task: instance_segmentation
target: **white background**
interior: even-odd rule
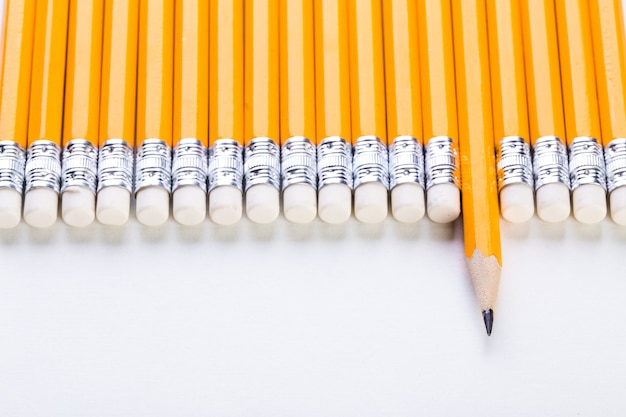
[[[36,231],[24,225],[0,235],[0,417],[52,416],[361,416],[623,416],[626,411],[626,230],[607,220],[596,226],[583,226],[571,220],[559,225],[547,225],[536,219],[521,227],[502,222],[503,274],[493,336],[487,338],[465,267],[461,223],[445,227],[425,221],[407,227],[390,219],[380,226],[366,226],[352,220],[344,226],[329,226],[318,221],[309,226],[292,226],[282,219],[273,225],[260,227],[246,221],[227,229],[208,223],[190,230],[171,222],[161,229],[146,229],[134,221],[120,229],[95,224],[85,230],[73,230],[60,222],[49,231]]]

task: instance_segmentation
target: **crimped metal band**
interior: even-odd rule
[[[626,185],[626,138],[615,138],[605,147],[604,152],[605,161],[607,176],[607,186],[609,193],[615,189]]]
[[[439,184],[451,183],[460,188],[461,184],[459,155],[457,143],[451,138],[446,136],[437,136],[429,139],[425,148],[425,165],[426,189],[428,190],[433,186]]]
[[[180,140],[174,150],[172,165],[172,192],[180,187],[189,185],[199,187],[206,192],[207,188],[208,164],[208,157],[207,148],[198,140],[194,138],[185,138]]]
[[[27,160],[25,169],[26,183],[25,193],[34,188],[44,187],[52,190],[58,193],[60,190],[61,168],[61,149],[56,143],[46,140],[39,140],[32,143],[27,151]]]
[[[565,144],[557,136],[544,136],[537,139],[534,145],[533,166],[535,189],[536,191],[545,184],[556,183],[563,183],[570,189],[570,184],[567,152]]]
[[[509,136],[504,138],[496,145],[497,161],[497,178],[499,191],[505,186],[510,184],[519,183],[528,184],[532,189],[533,185],[533,175],[531,153],[529,144],[522,138],[518,136]]]
[[[144,188],[149,186],[160,187],[170,192],[171,190],[171,172],[172,152],[167,143],[160,139],[153,138],[143,140],[137,151],[135,184],[135,194]]]
[[[599,185],[606,189],[606,171],[602,147],[594,137],[576,137],[569,146],[569,169],[571,185],[573,190],[584,184],[594,184]]]
[[[108,139],[99,150],[98,171],[98,185],[97,190],[99,191],[106,187],[114,186],[123,188],[132,193],[133,185],[134,151],[124,139]]]
[[[325,138],[317,147],[317,162],[318,190],[328,184],[344,184],[353,189],[352,158],[352,146],[343,138],[336,136]]]
[[[244,151],[244,182],[246,191],[252,186],[260,184],[269,184],[280,190],[281,185],[280,176],[280,148],[272,139],[265,137],[256,137],[249,142]]]
[[[97,185],[98,149],[90,142],[83,139],[73,139],[64,147],[62,158],[62,177],[61,192],[64,192],[67,188],[78,186],[87,188],[95,194]]]
[[[424,187],[424,162],[423,145],[415,138],[411,136],[398,136],[389,147],[389,162],[390,184],[390,189],[393,189],[396,185],[404,183],[416,183]]]
[[[24,184],[26,157],[26,152],[17,142],[6,140],[4,141],[0,141],[0,188],[10,188],[22,194],[24,188]]]
[[[389,172],[388,151],[386,146],[377,136],[363,136],[358,138],[354,147],[353,166],[354,189],[364,183],[377,182],[382,184],[389,189]]]
[[[296,136],[288,139],[282,147],[281,152],[281,165],[282,187],[284,189],[293,184],[307,184],[317,189],[317,173],[316,148],[308,138],[301,136]]]
[[[232,186],[243,192],[243,148],[237,141],[230,139],[218,139],[209,149],[209,191],[219,186]]]

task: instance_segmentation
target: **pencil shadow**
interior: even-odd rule
[[[566,227],[566,221],[553,223],[543,221],[537,218],[534,224],[534,229],[542,239],[553,241],[559,241],[563,239],[565,235]]]
[[[602,239],[602,222],[592,225],[584,224],[576,222],[575,227],[572,228],[575,236],[579,239],[587,241],[596,241]]]
[[[626,243],[626,226],[619,225],[617,224],[611,220],[607,220],[610,226],[608,229],[609,229],[611,236],[618,244],[621,243],[623,244]]]
[[[286,233],[289,240],[294,241],[307,241],[311,239],[313,235],[315,228],[315,223],[313,222],[308,223],[304,224],[298,224],[285,221],[286,229]]]
[[[0,243],[4,245],[9,245],[16,244],[20,240],[23,235],[23,228],[26,226],[20,225],[14,228],[6,229],[0,229]]]
[[[160,243],[166,240],[167,236],[167,232],[168,222],[164,225],[155,227],[140,225],[140,235],[143,240],[150,243]]]
[[[374,224],[361,223],[357,221],[356,223],[357,229],[357,233],[360,238],[368,240],[378,240],[384,235],[386,222],[382,222]]]
[[[513,223],[502,219],[501,224],[501,229],[504,234],[508,237],[520,240],[526,239],[529,237],[530,231],[531,226],[529,221],[524,222],[520,223]]]
[[[228,242],[234,242],[238,240],[240,234],[241,226],[240,224],[228,225],[222,225],[211,223],[210,228],[212,232],[211,237],[218,241],[223,243]]]
[[[252,238],[257,241],[271,241],[275,237],[276,227],[276,221],[268,224],[256,224],[250,222],[249,229],[251,233]]]
[[[76,228],[78,227],[65,226],[67,233],[68,238],[71,242],[76,243],[86,243],[90,242],[94,240],[96,234],[94,225],[93,224],[86,227]]]
[[[124,243],[127,233],[128,228],[127,225],[115,226],[104,225],[100,225],[100,234],[103,241],[107,244],[112,245],[116,245]]]
[[[427,232],[428,239],[440,242],[449,242],[457,239],[457,230],[461,230],[461,237],[462,235],[462,222],[460,218],[450,223],[437,223],[427,220],[428,226],[424,228]]]
[[[203,240],[207,233],[207,225],[205,221],[199,225],[189,226],[183,225],[176,223],[174,226],[178,237],[182,242],[187,243],[198,243]]]
[[[41,245],[45,245],[49,244],[54,241],[58,234],[59,227],[56,225],[45,229],[39,229],[31,227],[28,228],[28,234],[30,242]]]
[[[414,223],[403,223],[393,220],[395,221],[390,222],[390,225],[393,230],[395,236],[403,240],[408,241],[413,241],[417,240],[420,236],[420,232],[424,227],[424,222],[427,221],[423,219],[419,221]]]
[[[347,222],[340,224],[330,224],[319,220],[319,230],[321,235],[324,240],[333,241],[338,241],[343,240],[346,238],[348,230],[348,226]]]

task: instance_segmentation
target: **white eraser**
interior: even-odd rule
[[[504,186],[504,187],[500,192],[500,206],[502,217],[506,220],[513,223],[522,223],[527,221],[534,215],[534,194],[533,189],[530,185],[522,183],[515,183]]]
[[[200,224],[206,217],[206,203],[207,197],[205,192],[201,187],[190,185],[177,188],[173,194],[173,216],[176,221],[182,225],[191,226]]]
[[[128,190],[122,187],[113,186],[109,186],[101,189],[98,193],[96,207],[96,216],[99,222],[105,225],[118,226],[125,224],[129,220],[131,194]]]
[[[162,187],[154,186],[149,186],[139,190],[136,195],[136,216],[138,221],[144,225],[153,227],[162,225],[166,222],[169,216],[169,205],[170,193]]]
[[[378,182],[370,182],[359,185],[354,192],[354,207],[355,217],[361,222],[369,224],[375,224],[384,221],[388,213],[388,190],[386,186]]]
[[[236,223],[241,219],[243,206],[242,201],[242,193],[238,188],[231,186],[218,186],[209,193],[209,215],[212,221],[221,225],[231,225]]]
[[[310,185],[306,184],[291,184],[283,192],[283,209],[285,218],[291,222],[301,224],[309,223],[314,220],[317,213],[317,196],[316,189]]]
[[[626,226],[626,187],[622,186],[613,190],[610,194],[609,198],[610,200],[610,209],[611,217],[614,222],[619,225]]]
[[[95,217],[95,195],[89,188],[81,186],[68,187],[62,194],[61,199],[61,211],[64,222],[69,225],[75,227],[85,227],[92,223]]]
[[[607,213],[606,192],[604,188],[599,185],[593,184],[585,184],[576,188],[572,194],[572,202],[574,217],[580,222],[586,224],[597,224],[605,218]]]
[[[564,221],[570,214],[570,190],[564,183],[550,183],[542,186],[536,191],[536,203],[537,215],[541,220],[552,223]]]
[[[9,188],[0,188],[0,228],[5,229],[16,227],[19,223],[21,219],[22,203],[22,195],[16,190]]]
[[[246,192],[246,214],[249,220],[258,224],[267,224],[276,220],[280,213],[280,195],[278,189],[272,185],[268,184],[258,184],[250,187]]]
[[[327,184],[320,189],[318,193],[318,214],[321,220],[327,223],[334,224],[338,224],[346,222],[350,217],[352,210],[352,191],[350,187],[344,184]]]
[[[425,200],[424,189],[418,183],[403,183],[395,186],[391,191],[391,204],[393,217],[398,221],[404,223],[413,223],[418,221],[425,215]]]
[[[461,210],[460,190],[455,184],[449,183],[433,185],[427,192],[427,214],[431,221],[438,223],[451,223],[459,217]]]
[[[26,193],[24,201],[24,211],[23,216],[26,223],[35,228],[47,228],[52,226],[56,222],[58,213],[58,193],[51,189],[43,187],[32,189]]]

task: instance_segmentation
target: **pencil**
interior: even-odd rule
[[[140,2],[140,8],[137,89],[137,146],[135,188],[137,221],[147,226],[159,226],[166,222],[169,216],[169,200],[171,188],[171,150],[173,143],[173,106],[174,0],[145,0]]]
[[[244,14],[242,0],[215,0],[210,2],[209,21],[210,39],[209,56],[209,123],[209,215],[215,223],[223,225],[233,224],[240,220],[242,214],[243,168],[244,105],[244,45],[243,36]]]
[[[130,210],[130,201],[133,185],[136,108],[138,30],[139,22],[139,2],[134,0],[105,0],[100,116],[98,176],[98,189],[96,205],[96,216],[99,222],[106,225],[122,225],[128,221]]]
[[[438,223],[449,223],[457,219],[461,211],[460,188],[461,184],[455,74],[454,49],[451,4],[450,0],[425,0],[417,2],[420,52],[423,129],[425,148],[425,172],[426,206],[429,219]]]
[[[397,221],[408,223],[416,222],[422,218],[425,212],[423,142],[420,76],[420,60],[416,1],[408,0],[392,0],[383,2],[383,16],[386,102],[387,116],[387,136],[389,140],[389,166],[392,214]]]
[[[519,0],[487,0],[487,7],[491,72],[492,98],[495,143],[497,158],[497,177],[501,214],[505,220],[515,223],[521,223],[529,220],[534,213],[534,198],[533,177],[529,138],[528,111],[523,53],[522,35]]]
[[[28,132],[28,144],[26,168],[26,181],[23,217],[26,223],[35,228],[46,228],[51,226],[57,221],[58,197],[60,189],[61,163],[60,159],[61,149],[67,38],[69,0],[39,0],[37,4],[34,39]]]
[[[275,221],[280,212],[280,191],[279,104],[279,23],[278,0],[250,0],[245,3],[245,32],[244,48],[245,52],[244,99],[244,174],[246,213],[248,219],[255,223],[266,224]]]
[[[206,217],[206,202],[208,158],[207,149],[208,143],[209,91],[208,87],[209,43],[208,21],[209,17],[209,3],[202,0],[177,0],[175,14],[176,18],[175,29],[174,107],[173,138],[175,146],[172,165],[173,217],[179,223],[190,226],[200,224]]]
[[[0,50],[0,228],[12,228],[17,226],[21,220],[22,198],[24,187],[24,171],[25,167],[31,75],[36,3],[28,0],[15,0],[5,4],[3,19],[3,32]]]
[[[348,5],[348,21],[350,45],[350,86],[353,159],[354,199],[354,214],[358,221],[371,224],[383,221],[388,214],[388,193],[389,183],[385,96],[383,44],[381,7],[380,0],[349,0]]]
[[[462,185],[462,204],[465,248],[470,274],[482,313],[488,336],[492,330],[494,310],[500,280],[501,264],[501,256],[498,203],[489,72],[489,57],[485,0],[460,0],[453,3],[453,24],[458,106]]]
[[[600,222],[606,215],[606,172],[602,146],[600,142],[601,132],[596,86],[588,0],[556,0],[559,49],[565,118],[566,138],[569,150],[569,171],[572,193],[572,207],[575,218],[581,223],[592,224]]]
[[[332,224],[344,223],[350,217],[352,210],[352,191],[353,187],[352,168],[350,85],[349,42],[347,20],[347,0],[319,0],[314,2],[315,70],[317,157],[318,189],[318,215],[322,221]]]
[[[283,211],[285,218],[289,221],[302,224],[311,222],[317,215],[316,128],[315,72],[313,14],[314,0],[281,0],[279,5],[280,21],[280,110],[281,171],[283,194]]]
[[[529,120],[530,138],[533,149],[533,176],[535,187],[536,210],[538,217],[547,222],[561,222],[570,215],[570,202],[568,161],[565,142],[565,129],[555,11],[554,0],[521,0],[521,9]]]

